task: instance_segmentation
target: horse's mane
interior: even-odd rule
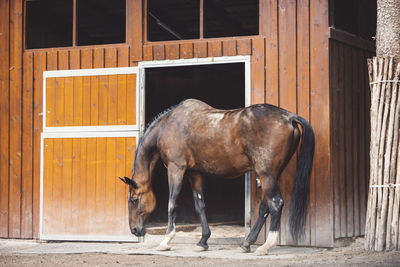
[[[181,104],[177,104],[168,108],[155,116],[146,126],[143,134],[140,138],[138,142],[137,149],[136,147],[134,158],[133,173],[132,177],[133,177],[136,171],[137,163],[137,155],[142,145],[148,134],[154,127],[164,116],[168,114],[178,106]]]

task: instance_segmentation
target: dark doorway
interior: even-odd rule
[[[170,67],[147,68],[145,72],[145,100],[145,119],[147,123],[156,115],[172,105],[176,105],[184,99],[193,98],[201,100],[216,108],[223,109],[231,109],[245,106],[245,63],[230,63],[228,64],[218,64]],[[221,179],[217,177],[205,177],[204,178],[204,190],[208,222],[214,223],[227,222],[238,222],[243,225],[244,219],[244,197],[245,181],[244,177],[232,179]],[[163,223],[167,222],[168,186],[166,169],[160,161],[154,173],[152,185],[157,199],[157,207],[150,219],[150,224]],[[185,178],[178,203],[176,223],[198,223],[199,220],[194,208],[190,185]]]

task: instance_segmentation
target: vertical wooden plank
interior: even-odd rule
[[[209,41],[208,44],[208,57],[218,57],[222,56],[222,45],[221,41]]]
[[[265,65],[264,58],[264,38],[257,38],[252,41],[253,45],[252,49],[251,66],[252,75],[251,101],[252,104],[257,104],[264,103],[265,96],[264,85],[265,78],[264,75],[264,63]]]
[[[180,54],[181,58],[187,59],[192,58],[193,58],[193,43],[191,42],[185,42],[187,43],[182,43],[180,46]]]
[[[352,175],[353,179],[353,190],[352,194],[353,198],[353,218],[354,222],[353,231],[353,236],[360,236],[359,230],[360,218],[359,214],[360,210],[359,203],[359,168],[360,164],[359,157],[359,143],[360,135],[358,123],[360,120],[360,115],[358,109],[360,104],[359,100],[360,96],[359,84],[358,75],[360,63],[357,56],[357,49],[351,49],[352,58],[351,56],[352,64],[352,101],[352,119],[353,123],[352,132],[352,161],[353,171]]]
[[[107,106],[108,108],[108,112],[107,110],[108,115],[106,123],[108,125],[116,125],[117,123],[117,104],[118,94],[117,79],[117,75],[108,75],[108,98],[106,99],[108,102]],[[117,67],[117,50],[115,49],[106,49],[106,67]]]
[[[72,118],[72,125],[77,126],[82,126],[83,124],[83,81],[84,77],[80,76],[79,76],[71,78],[73,79],[73,100],[72,107],[73,105]]]
[[[352,86],[352,54],[351,47],[345,46],[344,50],[345,64],[345,70],[344,83],[345,89],[344,93],[345,107],[344,111],[345,119],[345,166],[346,206],[346,211],[347,219],[346,223],[347,229],[346,236],[353,236],[354,217],[353,202],[353,152],[352,145],[353,141],[352,136],[353,126],[352,107],[353,103]]]
[[[83,126],[87,126],[91,125],[91,112],[92,108],[91,97],[91,80],[95,78],[93,78],[89,76],[86,76],[82,77],[82,124]],[[82,63],[81,65],[83,69],[92,68],[92,62],[93,54],[92,49],[84,49],[83,51],[82,49],[81,57]]]
[[[310,121],[310,73],[309,71],[310,65],[309,58],[310,60],[309,21],[309,0],[298,0],[297,5],[297,110],[298,114],[309,121]],[[315,229],[314,208],[315,196],[315,177],[312,173],[310,184],[310,196],[309,213],[306,228],[306,236],[301,245],[311,245],[311,229]]]
[[[332,143],[333,141],[332,148],[333,148],[332,155],[332,171],[334,186],[334,238],[340,238],[340,202],[339,179],[339,152],[338,154],[339,146],[339,117],[338,112],[332,113]],[[331,98],[331,105],[334,110],[340,110],[338,103],[338,100],[340,96],[338,86],[338,73],[339,69],[338,50],[338,43],[332,40],[330,43],[330,76]]]
[[[144,45],[143,48],[143,60],[148,61],[154,60],[153,59],[153,46],[151,45]]]
[[[64,126],[65,124],[65,82],[66,78],[62,77],[56,77],[55,80],[55,114],[54,119],[55,117],[54,125],[48,125],[51,126]]]
[[[80,190],[82,181],[81,176],[81,138],[72,138],[72,161],[71,194],[71,220],[70,224],[72,225],[71,232],[73,234],[80,234],[80,229],[84,226],[80,224],[80,220],[81,212],[80,207],[81,199],[80,201],[81,194]]]
[[[175,43],[168,43],[170,44],[166,44],[165,47],[166,59],[172,60],[175,59],[179,59],[179,44]]]
[[[72,214],[72,172],[73,164],[72,166],[73,145],[72,138],[62,138],[62,180],[56,181],[61,184],[61,188],[62,192],[61,196],[62,207],[60,224],[61,228],[61,233],[69,232],[67,229],[71,228]]]
[[[263,9],[264,16],[268,18],[268,23],[266,28],[262,28],[266,37],[265,40],[265,78],[266,82],[265,89],[265,103],[273,104],[279,106],[279,81],[278,77],[279,73],[278,64],[279,60],[278,55],[278,8],[277,1],[268,1],[262,5]]]
[[[105,53],[104,48],[96,48],[94,49],[93,50],[93,68],[104,68],[105,60]]]
[[[43,124],[43,73],[46,69],[46,52],[35,52],[34,55],[34,91],[33,124],[34,129],[33,146],[33,214],[33,237],[38,239],[39,235],[40,197],[40,159],[41,139],[41,135]]]
[[[109,107],[108,109],[109,89],[109,76],[107,75],[100,75],[99,78],[99,96],[98,117],[98,125],[106,125],[108,120],[108,113]]]
[[[314,161],[314,173],[315,177],[324,177],[324,183],[316,182],[316,204],[315,215],[318,220],[318,224],[316,224],[316,232],[315,245],[320,246],[333,246],[333,194],[332,190],[333,186],[330,168],[330,125],[329,82],[329,56],[328,33],[329,26],[328,19],[328,1],[324,0],[310,1],[310,62],[311,102],[312,106],[311,115],[311,123],[314,129],[316,141]]]
[[[79,166],[80,172],[78,175],[79,179],[79,221],[80,229],[79,234],[85,234],[89,232],[89,222],[91,221],[90,212],[90,208],[88,204],[89,193],[88,187],[93,187],[93,179],[94,175],[92,172],[89,181],[88,176],[88,151],[87,153],[88,139],[86,138],[82,138],[78,141],[80,141],[80,160],[77,159],[77,164],[79,161],[80,167]],[[76,149],[78,154],[79,148]],[[93,151],[90,152],[93,153]]]
[[[47,54],[47,70],[57,70],[58,68],[58,57],[57,50],[50,50]]]
[[[129,65],[129,48],[127,47],[119,47],[117,51],[117,63],[118,67],[128,67]]]
[[[22,36],[23,1],[19,0],[10,2],[10,32],[10,56],[9,60],[10,64],[9,72],[10,84],[10,93],[9,97],[10,101],[10,115],[9,138],[10,142],[9,147],[10,158],[9,177],[9,237],[17,238],[21,238],[21,160],[22,146],[21,142],[22,138],[22,57]]]
[[[105,51],[105,67],[108,68],[112,68],[117,66],[117,48],[111,47],[113,48],[106,48]]]
[[[115,228],[116,223],[115,219],[116,213],[116,187],[117,177],[115,176],[116,170],[116,139],[118,139],[114,137],[106,138],[106,166],[105,187],[106,189],[104,199],[105,197],[105,214],[106,218],[105,225],[107,232],[112,232]]]
[[[90,125],[93,126],[97,126],[99,122],[99,85],[100,81],[99,80],[99,76],[90,76]]]
[[[344,93],[344,78],[345,66],[343,44],[338,44],[339,61],[338,88],[339,86],[338,99],[339,116],[338,135],[339,133],[338,142],[339,142],[338,155],[339,160],[338,165],[338,175],[339,177],[338,184],[339,182],[338,191],[340,202],[339,201],[340,222],[340,237],[346,237],[346,222],[347,220],[345,186],[345,128],[345,122]]]
[[[71,126],[75,125],[74,118],[74,108],[75,110],[74,103],[74,87],[75,89],[74,82],[74,77],[66,77],[65,80],[65,89],[64,93],[65,97],[64,102],[64,118],[65,120],[64,125],[67,126]]]
[[[61,70],[68,70],[69,68],[69,54],[68,50],[59,50],[58,53],[58,68]]]
[[[237,43],[237,48],[236,48],[238,56],[239,55],[251,55],[251,39],[238,39],[236,45]]]
[[[126,78],[126,114],[127,124],[131,125],[135,125],[137,123],[136,120],[136,74],[128,74]]]
[[[126,80],[127,75],[118,75],[117,80],[118,78],[118,85],[117,83],[118,89],[118,103],[117,105],[118,109],[117,113],[118,121],[118,125],[122,125],[127,124],[127,95],[126,97],[127,89],[127,78]]]
[[[69,68],[72,69],[80,69],[81,67],[81,50],[79,49],[74,49],[69,51]]]
[[[295,77],[297,77],[297,62],[293,60],[297,56],[296,41],[296,23],[297,25],[296,16],[296,5],[293,1],[287,0],[280,0],[278,6],[278,20],[279,28],[278,33],[279,39],[279,49],[278,53],[279,61],[279,102],[281,107],[294,113],[297,113],[297,82]],[[280,179],[280,186],[282,195],[286,203],[290,203],[291,199],[291,193],[293,186],[296,169],[297,155],[295,155],[284,170]],[[290,234],[289,221],[289,208],[285,208],[282,213],[280,237],[281,235],[281,244],[295,244]]]
[[[193,57],[196,58],[202,58],[207,57],[207,42],[203,41],[204,42],[197,41],[199,42],[194,42],[193,53]]]
[[[10,35],[9,31],[10,27],[9,0],[0,1],[0,58],[2,59],[0,62],[0,237],[8,237],[8,228],[9,205],[8,207],[9,199],[9,122],[10,109],[9,96],[10,92],[9,83],[9,64],[10,52],[9,48],[10,40]]]
[[[359,49],[358,53],[358,63],[362,66],[358,74],[360,96],[359,97],[359,111],[360,115],[359,122],[359,130],[361,134],[359,140],[359,152],[360,158],[359,175],[360,179],[359,186],[360,197],[359,198],[360,220],[360,235],[365,235],[366,211],[366,185],[368,181],[366,173],[368,164],[367,161],[366,151],[369,151],[366,145],[366,136],[368,132],[366,124],[367,124],[367,113],[369,113],[369,109],[365,106],[366,99],[366,95],[369,90],[369,85],[365,81],[365,77],[367,77],[366,66],[367,66],[365,58],[363,56],[363,51]]]
[[[52,184],[52,189],[48,189],[52,191],[52,197],[50,206],[51,208],[51,218],[63,218],[63,196],[64,198],[63,189],[63,139],[53,139],[54,149],[54,156],[52,160],[53,169]],[[53,233],[58,233],[63,232],[65,228],[62,220],[58,221],[51,220],[48,224]]]
[[[87,212],[87,218],[86,223],[87,221],[88,234],[96,230],[96,185],[98,173],[97,172],[97,138],[87,138],[86,161],[87,164],[86,169],[86,207],[85,211]]]
[[[223,56],[235,56],[237,55],[236,46],[236,40],[224,40],[222,44],[223,54]]]
[[[96,225],[94,229],[98,232],[102,232],[106,231],[104,222],[106,221],[105,206],[106,208],[106,155],[107,153],[106,138],[97,138],[97,149],[96,174],[97,172],[95,183],[95,210],[96,212],[95,217],[95,221]]]
[[[127,19],[128,22],[127,27],[127,42],[131,44],[131,61],[141,61],[143,56],[142,52],[143,38],[143,26],[142,28],[143,21],[142,16],[143,18],[143,6],[142,1],[128,0],[127,3],[128,16]]]
[[[157,60],[164,60],[165,58],[165,48],[164,44],[157,44],[153,46],[154,48],[154,59]]]
[[[54,205],[53,198],[53,180],[54,172],[53,174],[54,166],[53,162],[54,158],[54,146],[53,139],[47,138],[44,141],[43,155],[44,160],[43,165],[43,219],[42,217],[43,223],[43,230],[42,228],[43,233],[48,233],[49,230],[53,221],[51,216],[47,216],[53,214],[53,203]]]
[[[127,200],[125,192],[127,186],[122,182],[121,183],[118,178],[116,185],[116,192],[115,190],[116,198],[116,211],[115,216],[117,221],[116,223],[122,227],[127,227],[127,221],[125,221],[125,216],[127,208]],[[125,167],[126,161],[126,138],[116,138],[116,170],[115,177],[122,177],[126,176],[126,165]],[[120,230],[123,231],[123,229]]]
[[[33,184],[33,153],[32,149],[33,145],[33,71],[33,53],[29,52],[23,54],[23,81],[22,104],[22,158],[22,197],[21,220],[21,238],[33,238],[33,192],[32,188]]]

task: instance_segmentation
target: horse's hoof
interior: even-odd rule
[[[253,254],[253,255],[258,256],[263,256],[268,254],[268,251],[261,250],[257,249]]]
[[[166,246],[160,245],[155,249],[158,251],[167,251],[171,250],[171,246]]]
[[[208,250],[208,246],[203,247],[203,246],[196,245],[193,251],[196,252],[200,252]]]
[[[242,253],[249,253],[250,251],[250,247],[239,246],[238,249],[239,252]]]

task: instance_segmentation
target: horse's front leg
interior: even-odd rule
[[[205,210],[205,206],[202,183],[202,178],[200,174],[196,173],[190,173],[189,177],[192,189],[195,209],[198,214],[200,218],[202,229],[202,235],[201,239],[197,244],[195,251],[204,251],[208,249],[207,241],[210,237],[211,233],[206,217]]]
[[[177,166],[176,164],[168,164],[168,174],[169,192],[168,215],[168,226],[166,234],[163,240],[158,247],[157,250],[162,251],[170,250],[171,246],[170,244],[175,235],[175,224],[176,212],[175,214],[176,201],[178,197],[181,190],[183,178],[186,168],[181,166]]]

